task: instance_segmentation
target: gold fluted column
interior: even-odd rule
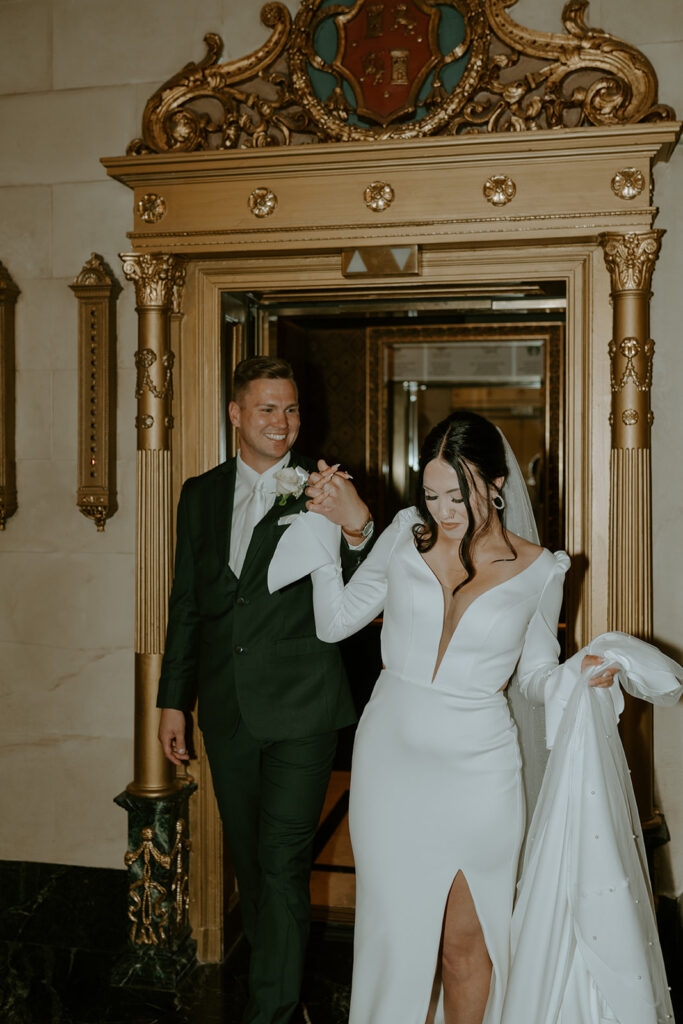
[[[112,971],[113,984],[173,989],[196,962],[196,947],[189,922],[190,830],[189,798],[197,787],[189,775],[176,777],[175,769],[164,757],[157,736],[159,716],[155,701],[164,645],[172,565],[171,445],[174,354],[171,350],[171,316],[177,314],[186,268],[175,255],[147,254],[122,254],[124,276],[135,283],[138,319],[138,348],[136,352],[137,448],[136,596],[135,613],[135,730],[133,782],[114,801],[128,812],[128,850],[124,858],[128,873],[129,946]]]
[[[647,640],[652,636],[652,547],[650,439],[653,416],[650,403],[654,343],[650,336],[650,285],[663,231],[626,234],[606,233],[600,236],[607,268],[610,274],[613,309],[613,334],[609,346],[612,401],[611,410],[609,598],[608,617],[609,628],[626,632]],[[654,799],[652,705],[627,697],[627,705],[622,719],[621,732],[642,820],[645,824],[657,822]]]
[[[171,581],[172,561],[171,442],[174,356],[170,347],[170,318],[184,280],[185,269],[182,262],[173,255],[144,253],[121,255],[125,276],[135,284],[138,319],[138,349],[136,353],[137,447],[136,607],[135,622],[135,734],[134,777],[128,788],[129,793],[141,796],[162,796],[176,789],[174,768],[164,757],[157,736],[159,714],[156,708],[156,694],[166,631],[167,604]]]

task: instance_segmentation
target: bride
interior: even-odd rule
[[[498,429],[484,418],[465,410],[452,414],[429,433],[421,451],[417,506],[400,511],[346,587],[335,556],[317,557],[313,579],[316,628],[320,638],[333,643],[364,627],[383,609],[381,673],[358,727],[353,755],[349,820],[357,878],[356,921],[350,1024],[483,1024],[499,1024],[509,972],[513,897],[525,822],[521,750],[504,689],[514,672],[522,694],[540,695],[559,666],[556,634],[568,557],[563,553],[552,554],[530,539],[536,533],[519,468]],[[586,654],[580,669],[593,671],[590,686],[609,687],[618,668]],[[271,567],[274,590],[278,559],[303,565],[294,527],[285,534]],[[322,473],[308,507],[325,514],[331,479]],[[505,525],[514,504],[521,514],[523,537]],[[299,535],[308,530],[319,516],[300,516]]]

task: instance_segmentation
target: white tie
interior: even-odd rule
[[[259,479],[254,485],[246,508],[240,544],[233,569],[236,575],[240,575],[255,526],[260,522],[268,509],[268,495],[263,480]]]

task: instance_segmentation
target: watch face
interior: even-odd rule
[[[368,538],[372,534],[374,527],[374,522],[371,518],[361,529],[361,534],[364,539]]]

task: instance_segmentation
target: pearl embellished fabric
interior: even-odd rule
[[[617,682],[609,690],[588,687],[589,672],[581,674],[580,665],[585,654],[596,654],[620,668],[619,680],[631,694],[659,704],[675,704],[682,691],[683,669],[652,646],[622,633],[606,633],[570,659],[554,676],[553,693],[545,707],[556,735],[529,833],[512,926],[512,965],[505,1001],[503,1024],[607,1024],[667,1024],[674,1019],[658,937],[638,812],[618,730],[618,716],[625,703]]]

